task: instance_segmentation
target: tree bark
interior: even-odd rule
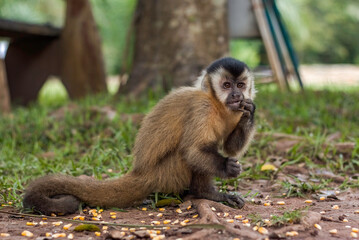
[[[190,0],[139,0],[136,12],[136,19],[134,24],[135,30],[135,46],[133,68],[129,79],[126,85],[120,87],[119,93],[130,93],[136,96],[144,92],[149,88],[155,89],[161,87],[167,90],[174,86],[189,85],[196,79],[202,69],[215,59],[225,56],[229,53],[227,14],[227,0],[198,0],[194,1]]]
[[[100,39],[92,12],[90,2],[87,0],[67,0],[66,17],[65,25],[61,36],[62,44],[62,72],[61,74],[62,80],[71,98],[75,98],[82,97],[86,94],[91,93],[96,93],[107,90],[106,85],[106,80],[104,64],[101,49]]]
[[[10,101],[9,90],[8,88],[6,75],[4,61],[3,59],[0,59],[0,112],[7,113],[9,113],[11,109],[10,105]]]

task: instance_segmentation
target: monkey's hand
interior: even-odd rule
[[[238,176],[242,171],[242,167],[240,163],[239,163],[237,159],[233,158],[227,158],[227,159],[225,163],[225,174],[224,178],[233,178]]]
[[[241,118],[240,123],[253,123],[255,110],[256,110],[256,107],[254,103],[251,99],[246,99],[242,101],[241,102],[239,105],[239,109],[244,112]]]
[[[245,199],[240,196],[236,194],[226,194],[224,195],[226,199],[225,201],[230,205],[234,207],[243,208],[245,204]]]

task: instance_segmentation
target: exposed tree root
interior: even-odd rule
[[[192,199],[189,200],[192,204],[197,210],[200,217],[198,224],[219,224],[224,226],[224,231],[236,237],[243,239],[261,239],[263,236],[256,232],[255,232],[250,228],[243,227],[237,223],[229,223],[225,220],[218,217],[216,213],[221,212],[233,212],[234,209],[217,202],[212,201],[204,199]],[[203,229],[196,232],[182,239],[190,240],[193,239],[204,239],[205,237],[210,235],[217,231],[221,231],[223,230],[207,229]],[[213,211],[212,208],[216,208],[216,212]]]

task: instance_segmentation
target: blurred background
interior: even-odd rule
[[[359,83],[359,2],[355,0],[338,1],[332,0],[322,1],[300,0],[278,0],[277,3],[289,33],[300,63],[300,70],[305,85],[326,86],[331,84],[350,85]],[[105,0],[99,1],[91,0],[92,9],[101,37],[106,73],[108,75],[109,89],[111,93],[116,93],[118,85],[118,75],[124,73],[124,64],[131,64],[131,55],[126,48],[133,48],[133,44],[129,45],[133,40],[128,41],[128,35],[132,34],[131,25],[136,6],[136,0]],[[49,24],[60,27],[64,24],[66,2],[58,0],[0,0],[0,17],[8,19],[40,24]],[[230,55],[244,61],[252,68],[262,65],[268,64],[263,43],[259,40],[230,39]],[[45,90],[49,85],[65,94],[63,86],[57,84],[45,83]],[[124,61],[124,54],[130,55],[125,57],[128,61]]]

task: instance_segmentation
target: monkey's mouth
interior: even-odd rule
[[[242,101],[238,100],[230,100],[232,101],[227,101],[227,103],[226,103],[228,107],[234,110],[239,108],[240,102]]]

